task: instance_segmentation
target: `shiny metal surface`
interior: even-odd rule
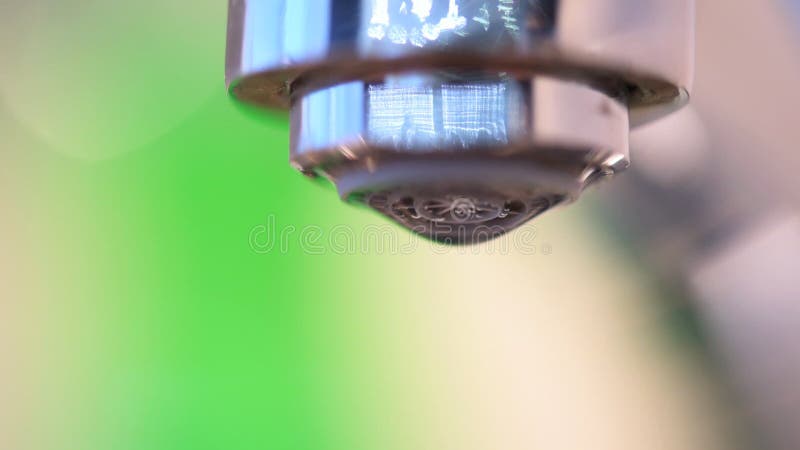
[[[469,243],[499,236],[556,205],[575,200],[586,186],[600,178],[611,175],[628,166],[628,111],[622,101],[578,83],[551,78],[515,79],[506,74],[459,73],[415,73],[389,76],[374,82],[354,81],[303,95],[291,106],[292,163],[305,173],[325,176],[336,184],[343,199],[361,201],[414,231],[445,243]]]
[[[235,97],[257,104],[287,107],[293,84],[311,83],[319,86],[414,68],[470,66],[554,74],[616,89],[621,86],[629,91],[634,123],[653,119],[684,103],[690,90],[693,65],[693,0],[431,0],[231,0],[228,37],[227,80]]]
[[[595,163],[605,160],[628,161],[628,111],[622,101],[577,83],[548,78],[515,79],[505,74],[419,73],[390,76],[375,82],[356,81],[320,90],[300,97],[292,107],[292,160],[305,171],[334,159],[354,159],[376,151],[422,154],[449,152],[502,152],[506,155],[549,148],[591,152]]]
[[[629,167],[628,136],[630,127],[656,119],[687,102],[692,72],[693,0],[360,0],[231,0],[226,73],[231,94],[239,100],[261,106],[291,108],[291,161],[294,167],[311,176],[323,175],[335,183],[342,199],[362,202],[426,237],[455,244],[479,242],[502,234],[554,206],[575,200],[587,185]]]

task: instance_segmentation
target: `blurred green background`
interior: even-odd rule
[[[519,252],[511,235],[499,245],[447,250],[421,241],[403,251],[380,250],[392,238],[408,246],[411,238],[392,225],[373,242],[353,238],[354,251],[337,252],[329,237],[345,227],[354,238],[388,224],[376,215],[339,203],[333,192],[303,178],[288,166],[288,121],[284,114],[243,111],[227,98],[223,81],[226,5],[220,1],[147,0],[132,2],[57,0],[7,0],[0,4],[0,344],[1,350],[0,449],[550,449],[729,448],[725,405],[699,351],[673,319],[681,309],[663,298],[656,283],[631,259],[610,228],[598,222],[598,207],[590,194],[580,205],[550,213],[526,229],[535,240],[537,253]],[[273,222],[279,230],[295,229],[284,245],[267,251],[259,231]],[[315,232],[324,236],[317,245],[307,245]]]

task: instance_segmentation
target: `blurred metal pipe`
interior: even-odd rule
[[[769,449],[800,449],[800,391],[796,388],[800,373],[800,279],[796,278],[800,245],[800,179],[796,175],[800,154],[796,150],[800,129],[795,122],[800,93],[795,87],[800,73],[800,48],[795,17],[787,11],[788,2],[753,2],[745,0],[708,0],[698,3],[697,77],[693,97],[693,110],[642,129],[631,137],[633,169],[605,192],[606,203],[617,212],[627,236],[659,273],[684,286],[708,326],[712,343],[720,352],[742,404],[760,426]]]

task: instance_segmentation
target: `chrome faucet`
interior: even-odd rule
[[[687,103],[693,74],[694,0],[230,0],[226,77],[231,94],[240,101],[268,108],[289,108],[291,120],[291,164],[304,174],[331,180],[344,200],[364,203],[415,232],[440,242],[459,245],[480,242],[502,235],[554,206],[574,201],[587,186],[618,173],[629,166],[628,136],[630,128],[662,117]]]

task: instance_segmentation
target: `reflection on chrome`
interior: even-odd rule
[[[493,23],[502,24],[504,32],[516,34],[521,32],[520,19],[529,7],[539,11],[547,8],[534,1],[530,6],[516,0],[494,0],[488,1],[460,0],[448,0],[446,12],[443,7],[443,1],[434,4],[434,0],[370,0],[369,24],[366,35],[371,39],[381,41],[385,39],[392,43],[401,45],[409,43],[418,47],[422,47],[443,37],[453,35],[464,37],[489,30]]]
[[[511,118],[514,107],[522,100],[518,87],[505,80],[480,80],[461,83],[439,82],[421,85],[413,80],[406,83],[398,82],[368,85],[369,120],[367,127],[370,140],[386,147],[398,149],[424,149],[439,148],[464,149],[477,146],[504,145],[509,143],[509,135],[522,128],[509,125],[510,119],[524,120],[524,114]]]
[[[343,142],[356,144],[366,138],[370,143],[389,149],[410,151],[453,150],[507,145],[524,135],[528,118],[524,83],[498,75],[492,76],[476,76],[463,80],[455,80],[450,77],[437,77],[414,75],[392,76],[380,83],[351,82],[309,94],[300,101],[299,124],[295,138],[296,147],[302,151],[315,151],[333,147]]]
[[[299,113],[294,114],[295,118],[301,120],[295,130],[294,143],[298,148],[317,150],[331,147],[333,143],[345,143],[356,142],[361,138],[363,131],[362,127],[364,112],[363,107],[364,101],[364,82],[356,81],[316,92],[304,97],[299,104]]]
[[[430,16],[433,5],[433,0],[412,0],[413,5],[411,11],[414,14],[418,17],[421,22],[423,22]]]
[[[510,31],[517,32],[521,29],[518,25],[518,20],[515,13],[514,0],[500,0],[498,6],[498,10],[501,15],[501,20],[503,21],[505,28]]]
[[[433,147],[436,141],[433,89],[425,86],[395,87],[384,85],[370,85],[368,89],[368,101],[370,113],[368,127],[368,132],[371,138],[382,145],[397,148],[411,148],[416,146]]]

